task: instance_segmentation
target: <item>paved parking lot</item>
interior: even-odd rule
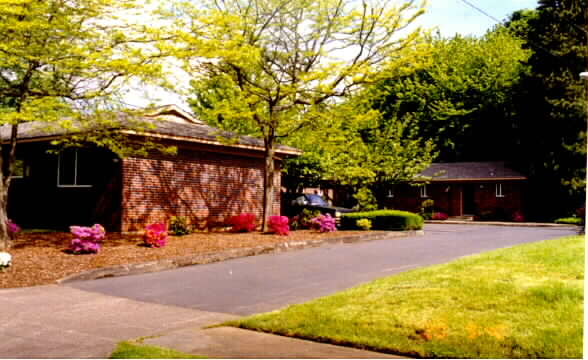
[[[188,267],[156,273],[73,283],[67,285],[82,290],[147,302],[209,311],[242,315],[273,310],[290,304],[302,302],[339,291],[373,279],[428,265],[443,263],[462,256],[514,245],[576,234],[577,228],[527,227],[468,225],[426,224],[424,236],[371,241],[362,243],[330,245],[297,251],[236,259],[218,263]]]
[[[349,244],[329,245],[304,250],[236,259],[220,263],[194,266],[157,273],[47,286],[0,290],[0,358],[107,358],[119,341],[146,336],[146,341],[209,357],[270,357],[374,358],[384,356],[359,350],[228,328],[202,329],[208,325],[216,324],[234,317],[230,314],[247,314],[275,309],[338,291],[372,279],[427,265],[446,262],[458,257],[497,248],[575,234],[574,228],[536,228],[454,225],[426,225],[426,235]]]

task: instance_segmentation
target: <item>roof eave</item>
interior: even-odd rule
[[[464,178],[442,179],[418,179],[414,180],[420,182],[424,181],[435,182],[465,182],[498,181],[527,180],[527,177],[522,176],[518,177],[504,177],[482,178]]]
[[[126,135],[143,136],[159,139],[181,141],[186,142],[229,147],[243,149],[258,151],[265,151],[265,147],[261,146],[242,144],[223,143],[219,141],[191,137],[171,135],[152,132],[139,131],[124,129],[119,130],[119,132]],[[64,134],[62,135],[51,135],[25,138],[21,138],[16,141],[19,143],[29,143],[56,140],[73,134]],[[285,156],[298,156],[302,155],[302,151],[297,149],[283,149],[277,148],[275,153]],[[6,138],[2,143],[9,142]]]

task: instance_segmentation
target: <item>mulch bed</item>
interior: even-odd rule
[[[0,288],[12,288],[51,284],[66,276],[84,271],[108,266],[140,263],[183,256],[217,252],[228,249],[253,247],[261,245],[322,239],[357,234],[362,232],[350,231],[326,233],[306,230],[292,232],[287,236],[270,235],[257,232],[247,233],[203,232],[177,237],[169,237],[167,245],[161,248],[144,247],[141,235],[123,235],[115,233],[108,233],[98,254],[73,255],[67,251],[72,237],[70,233],[20,233],[9,251],[12,257],[12,266],[0,274]]]

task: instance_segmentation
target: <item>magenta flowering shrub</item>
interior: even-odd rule
[[[288,217],[284,216],[270,216],[269,219],[268,223],[269,231],[270,233],[274,233],[278,235],[288,235],[289,233],[289,221]]]
[[[231,217],[228,223],[232,226],[231,231],[234,232],[250,232],[255,230],[256,224],[256,215],[249,213],[243,213],[236,216]]]
[[[318,230],[320,232],[329,232],[336,231],[336,219],[330,216],[332,215],[329,214],[322,214],[310,220],[314,229]]]
[[[21,231],[21,228],[10,219],[9,218],[6,222],[7,229],[8,233],[11,238],[16,236],[17,233]]]
[[[97,253],[100,249],[100,243],[104,238],[106,233],[104,228],[100,224],[96,224],[91,227],[75,226],[70,226],[70,231],[74,237],[70,244],[70,249],[74,254]]]
[[[145,244],[152,247],[161,247],[165,246],[168,237],[167,228],[166,224],[162,223],[156,223],[148,225],[145,229],[145,233],[143,239]]]
[[[448,219],[448,215],[446,213],[440,212],[434,212],[432,216],[432,220],[446,220]]]
[[[515,211],[513,215],[513,221],[516,222],[524,222],[524,217],[522,213],[518,211]]]

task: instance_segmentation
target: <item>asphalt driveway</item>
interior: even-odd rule
[[[444,225],[427,224],[424,236],[372,241],[363,243],[330,245],[297,251],[236,259],[218,263],[188,267],[156,273],[71,283],[66,285],[74,288],[143,302],[231,314],[244,315],[273,310],[295,303],[299,303],[348,288],[370,280],[419,267],[447,262],[463,256],[524,243],[556,238],[577,233],[575,228],[493,226],[477,225]]]

